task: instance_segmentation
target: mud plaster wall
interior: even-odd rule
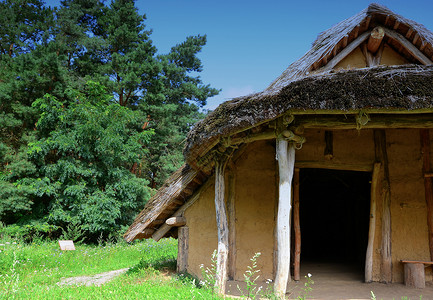
[[[424,190],[424,181],[422,175],[422,157],[420,149],[420,139],[419,130],[387,130],[387,149],[388,153],[391,193],[391,211],[392,233],[392,249],[393,281],[400,282],[404,281],[403,266],[400,262],[401,259],[430,261],[428,241],[428,234],[425,197]],[[426,268],[426,281],[432,281],[431,268]]]
[[[189,229],[189,239],[188,262],[187,272],[201,278],[200,264],[204,264],[205,267],[209,267],[211,263],[212,252],[217,249],[217,233],[216,218],[214,200],[214,187],[213,185],[201,193],[199,200],[193,205],[185,211],[185,215]]]
[[[250,258],[256,253],[260,251],[261,255],[258,260],[258,269],[261,270],[261,280],[269,279],[273,279],[273,254],[274,236],[273,232],[274,228],[274,211],[276,195],[275,170],[276,169],[274,140],[267,142],[263,141],[250,144],[242,156],[235,162],[236,168],[236,186],[235,199],[236,221],[236,247],[237,251],[236,260],[235,280],[244,280],[243,274],[245,273],[247,266],[251,265]]]
[[[333,68],[336,70],[345,69],[366,68],[366,61],[364,56],[359,46],[349,54]],[[409,62],[401,56],[386,44],[385,43],[382,55],[380,65],[399,65],[406,64]]]
[[[366,66],[366,60],[359,47],[358,47],[354,50],[335,66],[334,69],[338,70],[341,69],[348,69],[365,68]]]

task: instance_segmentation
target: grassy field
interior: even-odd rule
[[[166,239],[157,243],[151,240],[129,244],[121,242],[97,245],[76,245],[76,251],[60,251],[57,242],[44,242],[29,245],[10,241],[0,241],[0,299],[219,299],[208,289],[197,287],[197,281],[190,278],[173,275],[171,271],[176,266],[177,246],[177,241],[172,239]],[[131,268],[128,272],[101,286],[58,286],[59,281],[63,278],[93,275],[123,268]]]

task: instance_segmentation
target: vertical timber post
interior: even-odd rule
[[[227,207],[228,213],[229,239],[228,237],[229,242],[228,265],[228,279],[233,281],[235,277],[236,255],[236,221],[235,198],[235,189],[236,183],[235,166],[231,165],[229,170],[228,179],[228,184]]]
[[[277,138],[276,153],[279,169],[279,195],[277,219],[277,246],[278,250],[277,259],[277,267],[275,276],[274,289],[277,296],[283,298],[285,294],[290,277],[290,236],[291,230],[290,226],[292,187],[292,183],[295,159],[295,150],[294,145],[281,138]]]
[[[420,129],[421,145],[421,150],[423,158],[423,171],[425,191],[425,197],[427,209],[427,219],[429,243],[430,257],[433,261],[433,199],[432,182],[432,178],[428,176],[431,172],[430,153],[430,140],[429,129]]]
[[[300,213],[299,192],[300,184],[299,179],[300,169],[295,167],[293,182],[293,199],[294,197],[293,206],[293,210],[295,241],[295,246],[294,269],[294,280],[299,282],[300,278],[300,266],[301,244],[301,236],[300,217]]]
[[[382,237],[381,252],[382,256],[381,267],[381,282],[388,283],[392,282],[392,271],[391,240],[391,211],[390,207],[391,203],[390,187],[390,183],[387,152],[386,145],[386,135],[385,130],[374,130],[374,134],[375,152],[376,162],[380,162],[382,164],[384,172],[382,186],[383,186],[382,197]]]
[[[376,213],[377,193],[377,189],[380,169],[381,167],[381,163],[375,163],[373,168],[371,184],[370,205],[370,218],[369,227],[368,242],[366,254],[365,269],[365,282],[372,282],[373,280],[372,275],[373,271],[373,259],[375,235],[376,225]]]
[[[177,267],[177,272],[179,273],[183,273],[187,271],[188,264],[189,232],[189,228],[186,226],[181,226],[183,227],[178,227],[178,246]]]
[[[224,173],[227,160],[223,158],[215,160],[215,199],[216,219],[218,235],[217,263],[216,270],[216,278],[215,287],[218,294],[222,296],[225,292],[228,274],[228,260],[229,242],[228,223],[224,196],[225,194],[225,186]]]

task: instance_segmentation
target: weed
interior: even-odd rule
[[[204,268],[203,264],[200,265],[200,268],[202,275],[203,280],[200,283],[202,286],[212,291],[212,295],[215,291],[216,278],[217,268],[217,250],[214,250],[212,254],[211,260],[211,264],[210,268],[208,267]]]
[[[261,253],[257,251],[250,260],[251,261],[251,265],[247,266],[247,270],[246,271],[243,275],[245,280],[246,286],[246,292],[245,294],[239,286],[240,285],[236,286],[244,298],[245,296],[247,299],[251,299],[255,298],[262,288],[261,287],[257,289],[257,284],[256,282],[260,275],[256,275],[261,271],[257,268],[257,259],[260,257]]]
[[[298,296],[297,300],[303,300],[307,299],[307,298],[309,294],[312,290],[312,286],[314,283],[313,279],[312,281],[312,276],[309,272],[305,277],[306,279],[306,283],[305,281],[304,288],[301,290],[303,291],[302,295]]]

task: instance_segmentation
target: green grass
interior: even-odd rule
[[[20,243],[10,244],[0,241],[5,246],[0,246],[0,299],[193,299],[217,299],[209,290],[197,287],[197,281],[184,276],[175,276],[170,271],[176,266],[177,246],[177,241],[172,239],[164,239],[157,243],[151,240],[131,244],[121,243],[102,245],[76,245],[76,251],[60,251],[57,242],[46,242],[28,245]],[[132,268],[128,272],[101,286],[61,286],[57,284],[62,278],[91,275],[123,268]]]

